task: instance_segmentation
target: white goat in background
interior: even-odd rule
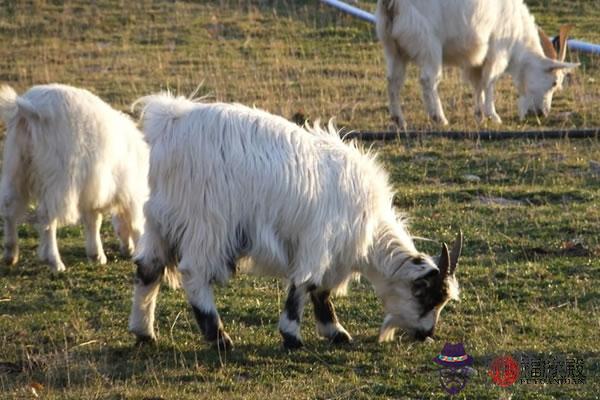
[[[495,109],[494,98],[494,86],[499,77],[506,71],[511,75],[519,93],[519,116],[521,120],[530,112],[547,116],[551,108],[552,97],[556,90],[561,88],[566,71],[576,67],[580,64],[565,62],[568,29],[561,29],[558,55],[549,39],[536,25],[533,17],[522,0],[377,0],[376,25],[378,36],[382,43],[387,64],[389,107],[392,120],[401,128],[406,128],[406,123],[400,107],[399,99],[400,91],[405,79],[406,66],[409,61],[415,62],[420,68],[420,79],[424,101],[428,114],[434,122],[444,125],[449,124],[443,111],[437,88],[442,76],[442,65],[446,64],[460,67],[474,88],[475,112],[477,118],[486,117],[497,123],[502,122]]]
[[[0,113],[7,127],[0,191],[0,212],[4,219],[4,262],[11,266],[19,260],[17,225],[27,209],[30,201],[37,202],[37,221],[39,225],[40,243],[37,255],[57,272],[65,269],[58,250],[56,231],[59,224],[74,224],[81,218],[85,229],[86,253],[89,259],[103,264],[107,262],[99,234],[103,211],[112,211],[113,224],[120,241],[122,254],[131,254],[143,228],[143,204],[147,197],[148,146],[133,121],[127,116],[115,110],[89,91],[58,84],[35,86],[20,97],[9,85],[0,87]]]
[[[223,327],[213,300],[212,283],[227,281],[235,272],[238,261],[244,261],[265,274],[283,277],[291,283],[279,326],[286,348],[301,347],[300,323],[306,298],[310,295],[314,307],[318,333],[334,342],[346,342],[352,339],[337,319],[329,294],[344,292],[351,277],[358,272],[370,280],[384,305],[386,315],[380,333],[380,341],[390,340],[398,326],[422,341],[432,335],[442,309],[449,300],[458,296],[458,285],[454,274],[462,242],[460,237],[450,254],[444,245],[439,261],[417,251],[403,219],[397,216],[392,205],[393,195],[385,172],[371,157],[344,143],[333,129],[328,132],[316,127],[308,131],[280,117],[239,105],[197,103],[167,95],[142,97],[144,133],[151,147],[149,180],[151,193],[145,206],[146,226],[135,261],[138,267],[134,298],[129,327],[142,341],[155,339],[153,323],[156,301],[162,276],[178,272],[200,328],[206,339],[225,349],[233,344]]]

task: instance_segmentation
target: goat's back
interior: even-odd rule
[[[510,48],[517,40],[530,37],[537,38],[537,32],[534,20],[523,0],[500,0],[491,2],[486,0],[379,0],[377,14],[377,28],[380,39],[393,38],[402,52],[419,63],[424,63],[432,59],[434,48],[441,47],[444,63],[466,67],[474,67],[482,65],[490,50]]]
[[[233,104],[202,104],[158,94],[141,100],[145,104],[143,116],[144,132],[151,144],[150,175],[151,196],[147,208],[181,248],[202,252],[205,260],[208,252],[203,246],[214,248],[235,246],[233,233],[243,231],[252,247],[248,254],[267,264],[276,264],[276,268],[288,268],[295,258],[293,253],[311,252],[318,254],[327,253],[331,258],[343,253],[356,263],[356,253],[364,253],[371,220],[377,215],[391,211],[391,192],[387,184],[387,176],[372,158],[351,145],[344,144],[335,131],[301,128],[284,119],[259,110]],[[303,276],[312,272],[295,271]],[[214,260],[215,265],[224,260]]]

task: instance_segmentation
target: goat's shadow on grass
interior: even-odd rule
[[[129,343],[118,345],[108,345],[92,350],[88,349],[75,353],[70,361],[70,375],[69,386],[85,386],[89,375],[88,366],[95,365],[94,370],[109,380],[127,382],[134,378],[138,383],[143,384],[145,379],[154,380],[157,372],[169,370],[169,374],[161,374],[161,380],[171,384],[178,384],[197,381],[202,375],[205,380],[207,373],[216,377],[225,374],[240,375],[244,379],[250,379],[267,371],[285,370],[287,374],[303,374],[310,370],[317,364],[326,365],[329,369],[347,368],[352,358],[353,346],[332,346],[325,341],[321,343],[307,343],[304,349],[289,351],[283,348],[279,341],[263,345],[252,343],[236,345],[232,351],[220,352],[206,342],[198,343],[197,348],[193,349],[188,345],[183,349],[168,343],[154,343],[136,344],[133,340]],[[60,378],[47,384],[59,390],[67,384]],[[344,349],[337,352],[333,349]]]

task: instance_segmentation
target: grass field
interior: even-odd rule
[[[449,241],[460,226],[467,240],[458,274],[462,289],[461,302],[450,304],[444,311],[435,343],[420,344],[402,337],[381,346],[376,341],[383,310],[366,280],[353,284],[348,297],[337,300],[338,316],[355,340],[352,345],[336,347],[316,337],[310,306],[304,316],[305,349],[290,353],[281,348],[276,322],[284,301],[284,284],[272,279],[241,276],[217,290],[217,305],[236,348],[222,355],[202,341],[181,291],[162,289],[157,312],[158,344],[138,347],[127,330],[134,265],[121,257],[108,223],[103,230],[108,266],[87,264],[80,227],[62,228],[59,243],[68,272],[56,277],[34,257],[38,236],[31,224],[20,227],[22,257],[17,267],[0,267],[0,399],[176,399],[287,398],[352,399],[381,398],[444,398],[433,359],[445,342],[463,342],[478,371],[458,398],[513,399],[599,398],[600,388],[600,173],[591,161],[600,161],[600,144],[597,140],[519,141],[484,143],[427,139],[409,152],[397,143],[373,144],[397,188],[397,207],[410,214],[413,235]],[[336,117],[339,127],[384,130],[388,125],[383,58],[371,27],[311,1],[244,0],[183,2],[137,1],[10,1],[0,2],[0,79],[21,91],[36,83],[61,82],[86,87],[124,111],[139,96],[167,88],[188,95],[203,81],[202,91],[216,99],[253,104],[289,118],[299,110],[312,119]],[[588,379],[587,385],[517,385],[502,390],[486,375],[490,360],[501,354],[539,355],[565,354],[583,360]],[[571,54],[583,63],[564,92],[556,97],[552,117],[540,123],[542,128],[600,127],[600,58]],[[541,24],[552,33],[561,23],[576,23],[576,38],[600,43],[600,1],[528,1]],[[447,70],[440,92],[453,130],[475,130],[470,91],[454,70]],[[517,122],[515,92],[507,78],[500,83],[497,107],[509,130],[539,129],[537,121]],[[428,129],[414,68],[410,72],[403,104],[406,116],[414,129]],[[439,251],[437,244],[418,242],[418,246],[431,253]],[[373,10],[375,1],[358,1],[359,6]]]

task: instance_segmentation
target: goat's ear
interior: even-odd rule
[[[548,71],[549,72],[550,72],[558,70],[570,70],[576,68],[580,66],[580,63],[573,63],[561,61],[553,60],[546,60],[546,67]]]
[[[538,27],[538,32],[543,50],[546,57],[553,60],[557,60],[558,59],[558,55],[555,49],[551,39],[545,34],[541,27]]]
[[[460,256],[462,251],[463,241],[463,235],[462,230],[459,230],[451,251],[450,254],[450,263],[449,274],[454,275],[458,262]]]
[[[450,264],[450,257],[448,249],[446,243],[443,243],[442,248],[441,254],[438,263],[438,267],[442,278],[444,278],[448,275]]]
[[[568,36],[569,32],[573,29],[573,25],[563,25],[560,29],[558,39],[559,40],[558,47],[558,60],[563,62],[566,58],[567,44]]]

